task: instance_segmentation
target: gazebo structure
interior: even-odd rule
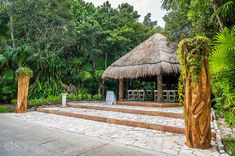
[[[103,74],[103,78],[108,79],[119,79],[119,99],[121,102],[124,98],[123,93],[123,80],[126,79],[144,78],[149,77],[156,77],[157,85],[157,102],[163,102],[163,90],[162,86],[163,82],[163,75],[167,76],[168,75],[179,75],[179,64],[178,60],[176,56],[176,44],[168,43],[167,39],[163,34],[156,33],[148,39],[136,47],[128,53],[117,60],[108,67]]]

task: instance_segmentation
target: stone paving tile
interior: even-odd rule
[[[179,155],[186,156],[184,155],[201,156],[218,156],[219,154],[217,150],[216,151],[216,146],[214,141],[212,141],[212,147],[208,149],[204,150],[194,149],[188,148],[185,144],[185,135],[163,132],[159,131],[140,128],[124,126],[98,122],[87,120],[80,119],[51,114],[36,112],[29,112],[22,114],[17,114],[13,113],[5,114],[4,115],[20,120],[53,128],[61,129],[62,130],[69,131],[96,138],[98,138],[115,143],[130,146],[132,146],[158,152],[164,152],[170,155]]]
[[[139,110],[154,111],[170,112],[179,113],[183,113],[183,109],[180,107],[145,107],[135,106],[131,106],[115,105],[107,105],[105,102],[68,102],[68,104],[77,104],[79,103],[79,105],[87,105],[98,106],[102,106],[116,108],[123,108],[130,109]]]
[[[47,108],[45,109],[52,110],[56,110],[66,112],[83,114],[87,115],[104,117],[111,118],[126,120],[142,122],[146,123],[159,124],[164,125],[177,127],[182,128],[184,128],[184,120],[182,119],[166,117],[158,116],[151,116],[147,115],[133,114],[118,112],[107,111],[99,110],[88,109],[78,108],[72,108],[68,107],[64,108],[60,107],[55,107],[51,108]]]

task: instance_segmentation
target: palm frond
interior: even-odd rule
[[[218,34],[217,35],[215,39],[212,56],[210,58],[210,62],[211,70],[212,74],[217,74],[222,72],[226,72],[233,71],[235,68],[235,27],[230,30],[227,28],[223,29],[225,30]]]
[[[231,0],[227,2],[218,8],[217,9],[211,16],[210,18],[210,22],[212,22],[218,14],[218,16],[224,18],[226,17],[231,13],[235,6],[235,3]]]

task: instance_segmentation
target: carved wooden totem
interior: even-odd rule
[[[184,54],[187,55],[184,57],[185,61],[185,70],[186,68],[185,77],[186,82],[185,93],[184,105],[185,111],[185,116],[186,138],[186,145],[193,148],[199,148],[204,149],[210,147],[211,143],[211,107],[210,94],[211,96],[210,90],[211,86],[210,85],[210,80],[208,63],[208,59],[206,58],[204,59],[204,63],[203,63],[200,76],[198,82],[192,82],[192,75],[189,74],[189,70],[190,66],[188,65],[186,59],[188,54]]]
[[[21,75],[23,76],[18,76],[18,91],[17,98],[16,113],[22,113],[26,112],[27,108],[27,103],[28,91],[29,87],[30,75]]]

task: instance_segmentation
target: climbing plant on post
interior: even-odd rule
[[[181,76],[180,80],[182,85],[184,81],[185,83],[184,90],[181,90],[181,94],[184,93],[184,103],[186,136],[186,145],[193,148],[200,148],[204,149],[210,147],[211,143],[211,111],[210,90],[211,92],[210,77],[208,64],[209,50],[209,40],[206,38],[197,36],[197,37],[185,39],[180,42],[177,52],[181,67]]]
[[[27,101],[29,85],[30,78],[30,76],[31,78],[33,73],[31,69],[22,67],[16,70],[16,75],[18,82],[18,91],[17,98],[16,113],[25,113],[27,109]]]

